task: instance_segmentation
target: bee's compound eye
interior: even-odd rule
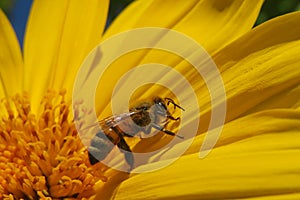
[[[162,101],[159,102],[155,104],[158,105],[160,109],[161,110],[165,110],[166,111],[168,109],[164,102]]]

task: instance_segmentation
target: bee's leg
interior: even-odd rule
[[[124,136],[129,137],[133,137],[135,136],[125,133],[124,134],[123,132]]]
[[[144,133],[147,135],[151,133],[152,127],[151,125],[149,126],[144,129]]]
[[[168,115],[167,118],[175,121],[180,120],[180,117],[178,117],[176,118],[171,115]]]
[[[133,168],[134,162],[134,158],[132,153],[130,152],[132,152],[130,148],[123,137],[124,136],[118,135],[120,136],[120,140],[118,144],[117,142],[117,146],[121,149],[126,151],[124,152],[123,152],[125,156],[125,158],[127,162],[130,166],[131,170]]]
[[[165,129],[166,128],[159,126],[161,125],[153,124],[152,123],[152,127],[169,135],[175,136],[181,138],[182,139],[185,137],[175,134],[175,133]]]

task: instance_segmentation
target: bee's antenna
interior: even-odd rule
[[[174,102],[174,100],[170,98],[163,98],[167,101],[167,105],[169,105],[171,102],[174,106],[174,109],[177,107],[182,110],[185,111],[185,109]]]

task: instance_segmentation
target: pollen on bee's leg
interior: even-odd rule
[[[0,199],[44,199],[76,197],[87,198],[95,194],[94,186],[99,181],[105,181],[106,178],[101,170],[97,171],[91,166],[89,162],[86,148],[81,142],[74,124],[70,110],[70,106],[65,99],[66,91],[63,90],[58,93],[49,90],[41,102],[41,111],[37,114],[31,112],[30,105],[29,95],[25,94],[21,95],[19,94],[9,99],[3,99],[0,103],[0,108],[5,108],[0,117]]]

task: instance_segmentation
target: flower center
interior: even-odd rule
[[[107,181],[102,171],[91,166],[88,160],[87,151],[81,142],[71,117],[68,103],[64,101],[65,92],[56,93],[52,91],[48,91],[41,103],[41,111],[39,115],[31,113],[28,95],[24,94],[15,96],[10,99],[5,99],[0,102],[1,115],[0,118],[0,199],[7,197],[34,199],[47,197],[60,198],[68,198],[66,197],[78,198],[89,197],[95,194],[94,187],[95,183],[100,180]]]

